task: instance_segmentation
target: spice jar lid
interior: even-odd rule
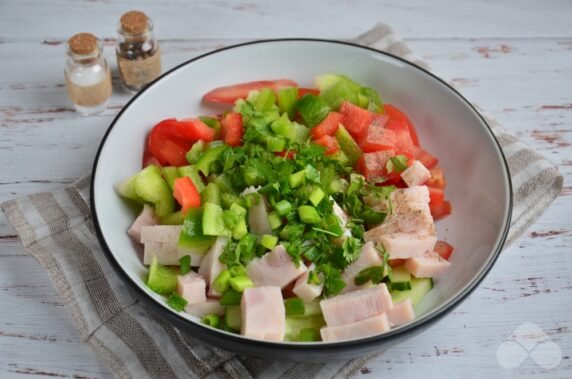
[[[144,33],[148,28],[148,17],[143,12],[139,11],[130,11],[123,14],[120,19],[120,23],[123,30],[127,33],[136,35]]]
[[[80,55],[89,55],[95,52],[98,48],[98,40],[93,34],[87,33],[79,33],[72,36],[68,41],[68,45],[70,50],[73,54]]]

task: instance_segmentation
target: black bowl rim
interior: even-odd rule
[[[434,323],[451,311],[472,293],[490,271],[505,244],[508,234],[512,217],[513,199],[512,183],[508,163],[499,142],[492,131],[486,120],[474,106],[461,94],[449,84],[426,69],[395,55],[370,47],[344,41],[314,38],[276,38],[251,41],[232,45],[208,52],[188,60],[167,71],[153,81],[144,89],[132,97],[116,116],[107,130],[98,148],[92,169],[90,196],[90,206],[97,237],[105,253],[115,270],[125,282],[129,283],[136,291],[138,295],[154,308],[174,322],[178,326],[189,330],[191,334],[203,337],[210,341],[216,341],[222,339],[230,339],[234,344],[248,344],[255,348],[272,350],[289,351],[293,353],[314,352],[324,353],[355,348],[367,348],[401,338],[406,334],[415,330],[420,331],[423,327]],[[95,194],[94,187],[97,168],[101,152],[111,131],[125,110],[142,94],[167,75],[191,63],[222,51],[239,48],[245,46],[278,42],[315,42],[337,44],[371,51],[394,59],[423,72],[442,84],[464,101],[466,105],[470,107],[486,127],[496,145],[504,166],[509,192],[509,201],[504,228],[498,245],[491,258],[473,281],[468,284],[464,290],[451,299],[443,306],[428,317],[414,321],[397,329],[378,335],[366,338],[332,343],[320,343],[302,344],[280,343],[249,339],[236,335],[221,333],[215,329],[203,327],[166,309],[142,290],[127,274],[121,267],[107,244],[100,227],[98,218],[95,209]]]

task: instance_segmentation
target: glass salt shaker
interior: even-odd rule
[[[102,56],[102,45],[100,40],[90,33],[80,33],[73,36],[68,40],[67,59],[64,72],[68,96],[74,105],[76,111],[84,115],[91,115],[101,112],[106,109],[107,104],[112,94],[112,85],[110,69],[106,61]]]
[[[116,53],[118,68],[123,86],[131,91],[139,91],[155,79],[161,74],[161,63],[159,45],[154,36],[153,29],[153,23],[143,12],[137,11],[131,11],[122,15],[117,28],[118,36],[116,46]]]

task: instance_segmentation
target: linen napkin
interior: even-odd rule
[[[236,355],[205,344],[167,323],[138,299],[135,293],[121,281],[105,257],[95,235],[89,207],[89,193],[90,177],[86,176],[70,186],[60,190],[37,194],[5,202],[0,206],[16,230],[23,246],[46,270],[72,317],[82,340],[90,345],[117,378],[300,378],[305,377],[328,378],[344,378],[354,375],[373,355],[357,359],[322,363],[275,362]],[[507,244],[515,240],[543,211],[561,191],[563,178],[553,164],[504,129],[493,119],[485,114],[507,157],[514,188],[514,206],[511,227]],[[353,41],[376,48],[404,58],[428,69],[427,64],[415,57],[407,46],[387,25],[379,24]]]

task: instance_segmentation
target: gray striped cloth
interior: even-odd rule
[[[1,207],[16,230],[24,248],[44,267],[74,320],[82,341],[90,345],[115,376],[121,378],[302,378],[306,377],[327,378],[344,378],[354,375],[372,356],[352,360],[323,363],[295,363],[269,361],[236,355],[207,345],[167,323],[137,298],[134,292],[120,280],[105,257],[95,235],[89,208],[89,188],[90,180],[88,176],[61,190],[37,194],[2,203]],[[499,140],[508,160],[514,187],[514,202],[513,217],[508,243],[514,241],[543,211],[561,191],[563,179],[553,164],[503,129],[496,121],[485,115]],[[374,47],[402,57],[426,68],[426,63],[415,57],[404,43],[387,25],[378,24],[353,42]]]

